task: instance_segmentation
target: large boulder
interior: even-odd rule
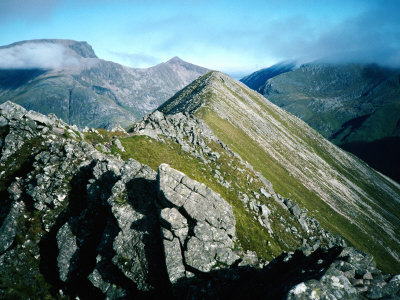
[[[160,165],[157,179],[159,196],[162,207],[160,216],[163,229],[164,248],[166,256],[166,263],[171,282],[176,282],[179,278],[190,277],[193,273],[208,272],[222,266],[226,267],[231,265],[240,258],[233,250],[236,238],[235,221],[231,206],[218,194],[204,185],[189,178],[184,174],[165,164]]]

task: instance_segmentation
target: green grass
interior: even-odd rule
[[[98,134],[94,132],[87,132],[83,133],[84,135],[85,141],[93,145],[108,143],[114,138],[116,137],[117,138],[126,136],[128,134],[121,132],[112,132],[105,129],[95,129],[100,133]]]
[[[400,270],[400,264],[392,256],[388,254],[386,247],[380,245],[363,232],[346,218],[337,213],[314,193],[305,187],[297,180],[293,177],[276,161],[263,150],[263,148],[250,138],[245,132],[222,119],[214,112],[206,108],[202,108],[195,113],[204,120],[210,127],[216,135],[234,151],[247,160],[255,169],[263,174],[274,186],[274,190],[284,196],[292,199],[309,210],[310,214],[318,220],[322,226],[334,234],[339,234],[352,245],[361,250],[373,254],[375,260],[380,268],[387,272],[398,273]],[[332,166],[346,175],[349,171],[341,169],[333,159],[322,152],[318,146],[309,141],[314,150]],[[383,238],[384,244],[391,249],[398,249],[399,245],[394,245],[392,241]],[[375,224],[368,223],[366,227],[375,232],[380,232],[381,229]],[[371,192],[372,187],[362,183],[358,183],[362,189]],[[355,176],[355,174],[349,174],[348,176]],[[380,195],[376,195],[378,200]]]
[[[256,179],[255,174],[240,163],[237,158],[230,156],[216,143],[210,143],[209,145],[214,151],[218,151],[221,155],[217,162],[206,164],[200,160],[181,150],[181,146],[174,142],[168,140],[164,143],[155,140],[146,136],[134,136],[127,138],[120,138],[121,142],[127,152],[119,152],[116,147],[112,150],[119,153],[123,159],[132,158],[151,167],[156,170],[161,163],[167,163],[172,167],[184,173],[197,181],[204,183],[222,196],[232,206],[236,221],[237,236],[243,249],[255,251],[261,257],[265,259],[270,260],[277,256],[283,251],[293,250],[301,245],[301,241],[294,238],[293,235],[285,231],[278,221],[281,215],[286,219],[290,227],[296,227],[301,233],[302,231],[299,225],[289,213],[272,200],[269,204],[274,210],[272,226],[275,235],[271,236],[267,230],[259,224],[258,220],[255,220],[252,213],[247,212],[243,204],[239,199],[239,191],[249,194],[250,191],[258,191],[262,186],[261,182],[257,179],[250,184],[245,176],[249,175]],[[216,168],[218,164],[221,173],[226,181],[231,182],[235,188],[230,189],[225,187],[218,183],[211,171]],[[241,173],[238,168],[245,170]],[[266,246],[269,240],[270,245]]]

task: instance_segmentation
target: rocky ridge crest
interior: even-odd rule
[[[164,164],[156,172],[149,167],[131,159],[124,162],[110,155],[103,154],[85,141],[81,133],[53,116],[47,117],[8,102],[0,106],[1,157],[0,192],[2,203],[0,214],[0,297],[8,298],[78,297],[82,299],[94,299],[149,298],[157,296],[184,298],[241,298],[244,293],[261,297],[282,297],[288,293],[290,297],[300,298],[323,286],[326,295],[341,295],[344,285],[346,294],[355,297],[360,294],[374,299],[378,295],[397,295],[400,289],[398,277],[383,275],[374,265],[371,256],[337,245],[323,249],[318,246],[307,253],[303,250],[285,254],[266,265],[253,253],[243,253],[237,241],[235,227],[236,221],[231,207],[218,193]],[[283,203],[295,214],[300,212],[284,198]]]
[[[345,297],[358,297],[362,295],[367,298],[381,297],[393,293],[396,289],[398,278],[384,275],[376,267],[371,255],[364,254],[350,247],[339,237],[335,237],[321,227],[317,220],[307,215],[307,211],[289,199],[283,197],[274,191],[271,183],[258,172],[258,176],[264,184],[265,189],[261,189],[260,194],[272,199],[280,204],[294,216],[304,230],[311,234],[311,238],[303,240],[303,246],[296,252],[290,252],[281,256],[272,262],[272,265],[292,260],[292,255],[296,257],[295,261],[301,257],[309,259],[318,253],[331,253],[338,251],[338,256],[327,269],[323,269],[327,272],[317,280],[305,281],[288,290],[288,299],[300,299],[312,297],[316,299],[327,297],[334,297],[331,299],[339,299]],[[220,154],[211,150],[207,145],[209,141],[214,141],[221,145],[224,150],[232,156],[239,158],[243,165],[251,168],[250,164],[242,159],[226,145],[216,137],[204,121],[193,115],[179,113],[173,114],[164,114],[158,110],[144,117],[131,128],[129,132],[139,135],[145,135],[163,141],[168,138],[181,145],[182,149],[194,156],[200,158],[207,163],[218,160]],[[241,201],[251,211],[262,215],[258,217],[261,224],[271,230],[269,218],[272,213],[267,206],[250,197],[246,194],[241,194]],[[318,269],[324,265],[323,259],[318,259],[314,267]],[[236,290],[230,285],[231,290],[230,296],[239,298]],[[262,289],[257,295],[261,297],[272,294]],[[223,293],[217,286],[213,286],[216,294]],[[222,177],[219,184],[226,184]],[[291,233],[296,234],[295,228]],[[386,288],[380,289],[388,283]],[[247,293],[242,291],[243,296]]]
[[[340,234],[364,251],[371,252],[382,267],[397,273],[400,267],[399,261],[400,245],[397,233],[400,224],[398,210],[400,190],[398,185],[389,180],[358,159],[330,143],[305,123],[267,100],[241,83],[220,72],[211,72],[196,80],[158,108],[165,114],[188,113],[202,119],[220,139],[232,148],[271,181],[277,190],[288,197],[292,198],[300,205],[304,205],[309,211],[324,227]]]

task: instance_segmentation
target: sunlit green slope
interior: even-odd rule
[[[218,137],[222,141],[271,181],[276,191],[284,196],[289,197],[307,209],[322,225],[333,233],[342,235],[348,242],[362,250],[373,254],[377,263],[388,271],[400,271],[400,239],[397,233],[400,232],[400,187],[385,178],[360,160],[338,148],[321,136],[304,122],[269,102],[262,96],[224,74],[211,71],[181,91],[158,109],[164,113],[190,112],[204,120]]]

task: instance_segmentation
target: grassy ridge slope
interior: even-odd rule
[[[341,150],[326,140],[302,121],[269,102],[260,95],[240,83],[221,73],[211,72],[202,77],[180,92],[159,108],[163,113],[173,113],[184,111],[196,114],[207,123],[218,137],[246,160],[272,182],[277,192],[294,200],[309,210],[313,216],[334,233],[339,233],[351,243],[360,249],[373,254],[378,264],[387,271],[395,272],[400,270],[400,241],[397,234],[400,230],[400,189],[361,161]]]

